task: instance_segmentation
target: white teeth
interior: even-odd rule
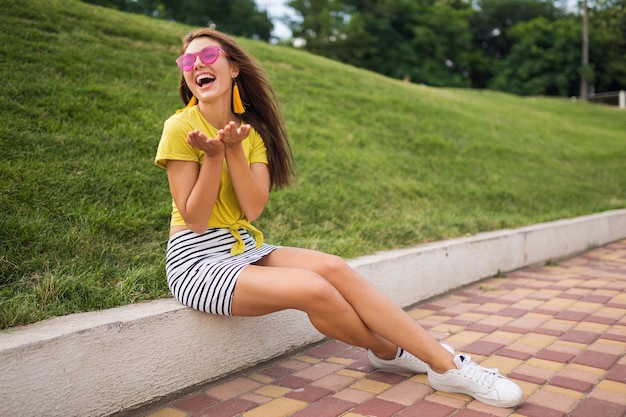
[[[199,85],[204,85],[210,82],[215,80],[215,77],[211,77],[210,75],[206,74],[199,74],[196,79],[196,83]]]

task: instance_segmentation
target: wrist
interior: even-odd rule
[[[218,161],[224,159],[224,152],[219,152],[208,154],[210,153],[205,152],[204,155],[205,162],[206,161]]]
[[[239,144],[235,144],[231,145],[225,144],[224,148],[224,152],[226,156],[236,154],[243,154],[243,148],[240,142]]]

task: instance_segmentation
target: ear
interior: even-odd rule
[[[231,78],[235,79],[239,75],[239,71],[240,72],[238,67],[234,65],[231,65]]]

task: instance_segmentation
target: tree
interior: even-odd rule
[[[483,88],[487,86],[494,75],[495,63],[506,57],[513,47],[514,42],[509,33],[510,29],[520,23],[527,22],[541,16],[551,22],[565,15],[564,11],[554,5],[554,1],[544,0],[476,0],[476,12],[470,22],[470,30],[472,34],[472,53],[470,57],[470,75],[472,87]]]
[[[590,61],[593,65],[596,91],[614,91],[626,88],[626,0],[606,0],[594,4],[590,11],[589,23],[590,31]]]
[[[259,11],[254,0],[213,0],[209,1],[203,0],[82,0],[86,2],[114,8],[125,11],[144,14],[154,17],[169,19],[188,24],[201,27],[214,25],[217,29],[236,36],[241,36],[269,41],[271,36],[273,24],[266,11]]]
[[[463,86],[468,84],[465,74],[467,70],[467,54],[470,44],[468,29],[469,18],[473,12],[469,3],[461,0],[347,0],[343,1],[325,0],[292,0],[288,3],[302,17],[291,24],[294,36],[303,38],[306,43],[304,48],[312,52],[356,66],[369,69],[394,78],[402,78],[431,85]]]
[[[577,94],[580,76],[578,70],[581,59],[581,46],[580,25],[577,19],[572,18],[550,21],[544,17],[539,17],[528,22],[520,23],[510,29],[509,36],[513,43],[513,47],[507,56],[498,62],[495,69],[495,76],[488,87],[521,95],[556,95],[565,96]]]
[[[582,58],[580,74],[580,96],[583,100],[587,100],[588,96],[588,83],[592,76],[589,65],[589,47],[588,24],[588,5],[587,0],[582,0],[582,19],[583,23],[582,34]]]
[[[351,22],[354,9],[343,2],[334,0],[290,0],[287,4],[300,15],[301,19],[291,20],[288,23],[294,37],[305,40],[305,49],[315,54],[322,55],[334,59],[338,59],[336,44],[337,39],[344,38],[348,25],[355,23]]]

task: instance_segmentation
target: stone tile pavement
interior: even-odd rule
[[[435,392],[429,386],[425,375],[377,371],[365,360],[365,350],[331,340],[217,381],[164,403],[137,411],[137,416],[156,417],[331,417],[342,416],[411,417],[415,416],[438,417],[519,417],[625,417],[626,410],[626,239],[595,249],[571,259],[488,279],[408,309],[409,314],[437,338],[470,355],[476,361],[489,368],[498,368],[522,387],[525,399],[517,408],[503,409],[485,405],[464,395]]]

